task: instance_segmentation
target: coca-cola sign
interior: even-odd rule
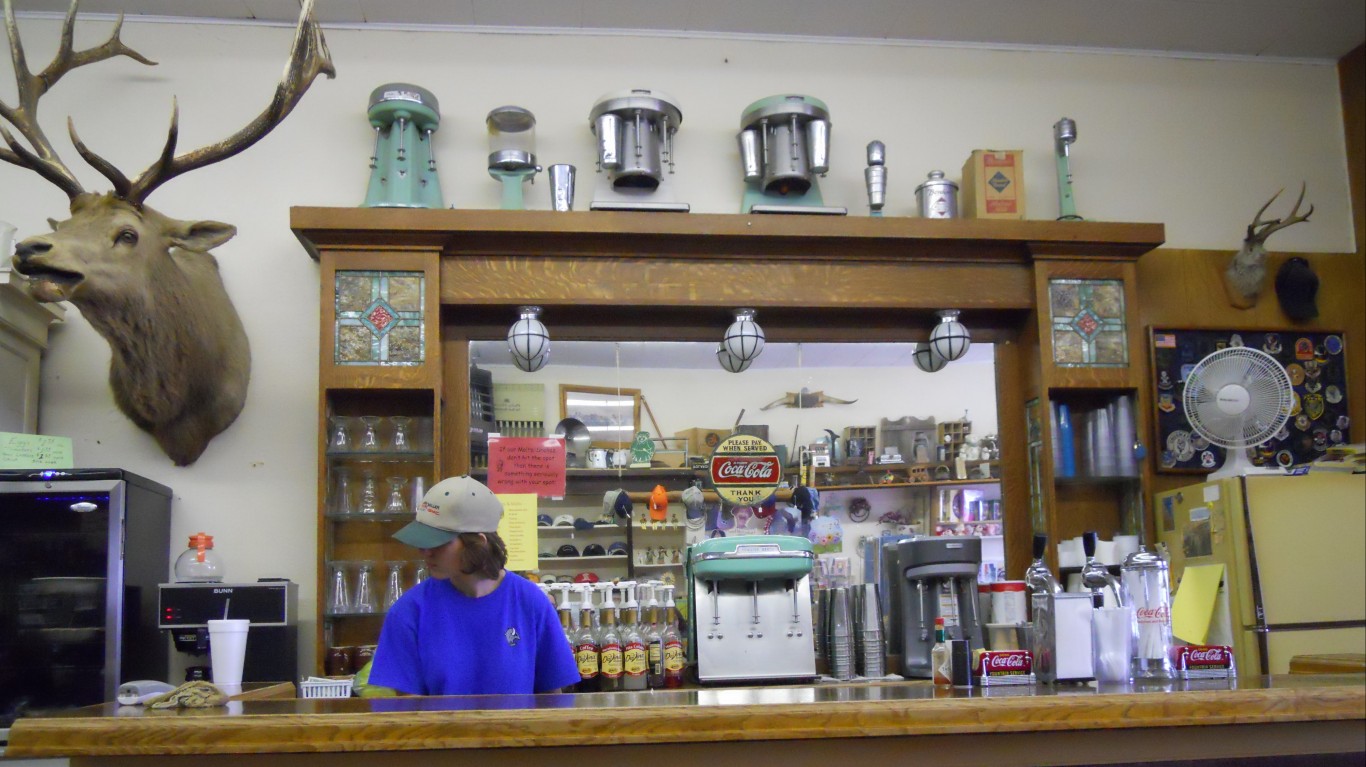
[[[718,444],[713,452],[710,463],[711,484],[719,495],[726,501],[734,505],[756,505],[766,500],[777,488],[782,478],[782,467],[775,449],[766,440],[750,435],[732,434]]]
[[[982,651],[979,656],[978,674],[1026,674],[1032,671],[1032,659],[1030,651],[1020,650],[1003,650],[1001,651]]]
[[[1231,648],[1227,646],[1180,646],[1173,648],[1173,659],[1178,670],[1202,668],[1229,668],[1232,664],[1233,657]]]
[[[1137,622],[1141,624],[1166,624],[1170,623],[1170,613],[1167,605],[1158,605],[1160,606],[1149,608],[1140,607],[1136,611]]]

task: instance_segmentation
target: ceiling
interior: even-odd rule
[[[1366,2],[1357,0],[998,0],[317,0],[318,19],[327,26],[442,27],[494,32],[512,31],[661,34],[697,36],[790,37],[996,46],[1123,50],[1195,56],[1244,57],[1335,61],[1366,41]],[[85,14],[124,13],[164,19],[192,18],[291,24],[298,14],[299,0],[84,0],[80,5]],[[64,13],[70,0],[12,0],[16,11]]]

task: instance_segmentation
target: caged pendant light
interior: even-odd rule
[[[535,372],[543,368],[548,361],[550,341],[548,331],[539,318],[541,308],[537,306],[523,306],[518,308],[519,318],[509,329],[507,336],[510,354],[517,367],[526,372]]]
[[[734,310],[735,320],[727,328],[723,337],[722,348],[746,367],[763,352],[765,342],[765,333],[755,320],[756,310],[748,308]],[[724,360],[721,364],[726,367]]]
[[[913,351],[913,360],[916,367],[925,372],[930,373],[937,372],[947,366],[947,360],[940,356],[931,343],[917,343]]]
[[[930,345],[938,355],[942,357],[946,362],[960,359],[967,351],[972,342],[968,331],[962,323],[958,321],[959,310],[942,310],[937,313],[941,318],[940,323],[933,328],[930,335]]]
[[[738,373],[743,372],[750,367],[752,360],[742,360],[735,356],[728,350],[724,344],[720,344],[715,353],[720,366],[727,371],[733,373]]]

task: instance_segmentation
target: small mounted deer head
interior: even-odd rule
[[[119,40],[122,15],[106,43],[83,51],[73,50],[73,31],[79,0],[71,0],[54,60],[36,75],[28,68],[10,0],[3,0],[6,29],[18,87],[18,105],[0,104],[0,160],[32,170],[68,194],[71,218],[52,223],[53,233],[27,238],[15,247],[14,270],[29,279],[29,292],[40,301],[71,301],[111,346],[110,382],[118,408],[141,429],[150,433],[178,466],[195,462],[212,438],[228,427],[243,409],[250,375],[250,351],[242,323],[222,283],[216,259],[207,251],[234,236],[235,227],[212,221],[177,221],[143,204],[150,192],[177,175],[227,159],[259,141],[286,117],[319,74],[336,75],[314,12],[314,0],[304,1],[284,76],[265,110],[237,133],[213,145],[176,156],[179,108],[174,106],[167,139],[160,158],[133,181],[84,145],[68,117],[68,132],[78,153],[113,185],[112,193],[88,194],[54,150],[37,119],[39,100],[64,74],[78,67],[120,56],[155,65]],[[27,146],[5,129],[5,122],[17,130]]]
[[[1278,191],[1257,213],[1249,226],[1241,249],[1233,258],[1224,273],[1225,288],[1232,306],[1243,309],[1251,308],[1256,304],[1266,279],[1266,257],[1265,242],[1270,235],[1279,230],[1308,220],[1314,209],[1312,204],[1303,216],[1296,215],[1305,195],[1305,185],[1302,184],[1301,194],[1286,219],[1275,219],[1263,222],[1260,217],[1283,190]]]

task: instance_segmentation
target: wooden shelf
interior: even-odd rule
[[[823,492],[830,491],[857,490],[891,488],[922,488],[946,486],[964,486],[1000,484],[1001,480],[997,478],[989,479],[947,480],[935,480],[920,482],[899,482],[878,484],[840,485],[817,485],[817,489]]]
[[[538,561],[542,569],[564,569],[569,567],[570,563],[597,564],[619,564],[624,565],[628,564],[628,557],[624,554],[616,555],[564,557],[539,557]]]

